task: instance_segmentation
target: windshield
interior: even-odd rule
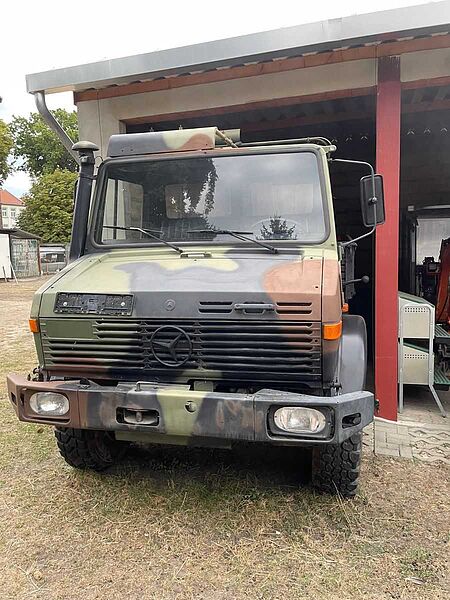
[[[190,241],[237,241],[230,232],[237,232],[258,240],[296,241],[305,243],[322,242],[326,236],[326,227],[317,160],[315,153],[306,151],[294,153],[263,154],[189,158],[113,163],[106,165],[105,181],[101,193],[97,226],[96,241],[103,244],[158,243],[157,239],[175,242]],[[133,228],[146,229],[153,237]]]

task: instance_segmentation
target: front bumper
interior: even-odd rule
[[[252,394],[193,391],[182,385],[168,385],[144,382],[104,386],[81,381],[64,381],[36,382],[12,374],[7,380],[9,396],[19,419],[23,421],[82,429],[113,430],[118,438],[147,438],[154,442],[202,445],[202,441],[216,440],[228,443],[235,441],[251,441],[293,445],[307,445],[325,443],[340,443],[370,423],[374,414],[374,395],[366,391],[354,392],[332,397],[313,396],[267,389]],[[327,426],[320,434],[296,435],[280,432],[273,423],[273,414],[275,409],[282,406],[304,406],[321,410],[326,416]],[[29,402],[31,395],[38,391],[52,391],[64,394],[69,400],[70,408],[68,414],[63,417],[43,417],[33,412]],[[137,415],[141,422],[129,422],[130,416]]]

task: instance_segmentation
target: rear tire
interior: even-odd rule
[[[325,444],[314,448],[312,456],[312,481],[314,488],[321,492],[333,494],[338,494],[346,498],[350,498],[355,496],[357,491],[360,468],[362,448],[362,431],[355,434],[340,444]]]
[[[116,463],[116,461],[122,457],[126,450],[126,443],[116,441],[113,434],[106,431],[84,430],[60,427],[55,429],[55,435],[60,453],[64,459],[70,466],[80,469],[88,469],[96,471],[102,471]]]

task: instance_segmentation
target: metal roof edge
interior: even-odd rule
[[[38,239],[38,240],[42,239],[41,237],[35,234],[16,228],[0,228],[0,234],[6,234],[15,237],[23,239]]]
[[[133,82],[139,80],[176,75],[198,70],[233,66],[255,61],[260,61],[296,55],[306,52],[332,50],[341,45],[367,43],[377,40],[384,41],[404,36],[425,35],[450,30],[450,0],[442,1],[316,22],[180,47],[51,70],[27,75],[27,92],[45,91],[51,93],[63,91],[77,91]]]

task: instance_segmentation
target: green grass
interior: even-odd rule
[[[433,581],[435,580],[438,573],[438,568],[436,568],[435,562],[433,554],[427,549],[419,546],[409,549],[408,551],[401,561],[403,573],[408,577],[419,579],[422,583]]]

